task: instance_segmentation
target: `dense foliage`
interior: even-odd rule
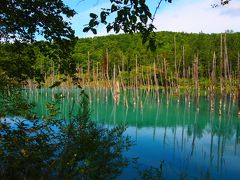
[[[217,56],[217,64],[219,64],[220,48],[220,34],[204,34],[202,33],[196,34],[178,33],[168,32],[158,32],[156,38],[158,47],[155,52],[150,51],[146,46],[141,43],[141,39],[139,34],[134,34],[133,36],[127,35],[114,35],[102,37],[79,39],[75,47],[73,55],[74,60],[82,66],[86,68],[88,52],[90,53],[90,58],[93,65],[95,65],[103,63],[104,52],[106,48],[108,49],[110,70],[112,69],[114,64],[121,67],[123,62],[125,70],[130,71],[135,68],[136,55],[138,57],[138,65],[149,66],[155,62],[162,62],[165,57],[172,71],[174,67],[174,35],[176,40],[176,57],[178,62],[181,62],[183,57],[183,46],[184,48],[184,56],[186,67],[192,66],[194,58],[198,53],[200,67],[201,71],[200,75],[203,77],[207,74],[212,62],[213,53],[215,52]],[[239,42],[240,38],[240,33],[227,33],[227,46],[230,63],[231,62],[233,69],[236,67],[238,50],[240,46]]]
[[[69,22],[66,19],[75,16],[75,11],[70,8],[64,4],[62,0],[41,1],[39,0],[24,1],[20,0],[1,0],[0,7],[0,40],[5,41],[13,40],[26,41],[33,41],[36,37],[36,35],[40,35],[49,40],[56,39],[68,38],[72,38],[74,34]]]

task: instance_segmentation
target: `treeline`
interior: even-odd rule
[[[89,52],[91,64],[95,66],[98,64],[102,65],[104,62],[104,55],[106,55],[106,50],[108,50],[109,62],[109,70],[113,70],[114,64],[119,65],[127,71],[131,71],[135,68],[136,55],[138,60],[138,65],[147,66],[163,61],[164,57],[168,63],[170,70],[174,71],[175,57],[175,51],[176,53],[176,59],[178,64],[180,64],[180,68],[183,68],[181,62],[184,56],[186,67],[192,66],[194,58],[197,54],[199,61],[199,73],[200,77],[207,77],[209,70],[212,66],[213,53],[216,53],[217,62],[219,62],[220,56],[220,50],[221,34],[191,34],[183,33],[163,32],[159,32],[156,37],[157,39],[157,48],[155,52],[150,51],[147,45],[143,45],[141,42],[141,37],[137,34],[132,36],[128,35],[114,35],[103,37],[80,39],[75,46],[73,57],[75,61],[80,63],[84,70],[87,70],[88,51]],[[240,46],[240,33],[227,33],[227,42],[228,58],[231,63],[233,70],[235,70],[237,63],[238,53]],[[176,47],[174,44],[174,38],[176,43]],[[184,55],[183,53],[183,47],[184,49]]]
[[[129,85],[133,80],[136,84],[136,75],[138,82],[150,80],[156,85],[156,79],[158,79],[159,85],[165,85],[168,77],[176,78],[176,71],[180,79],[186,76],[189,67],[191,77],[193,73],[193,66],[195,58],[198,57],[198,77],[203,79],[211,76],[213,64],[213,55],[215,52],[216,60],[216,76],[219,77],[220,67],[221,52],[227,53],[228,63],[228,69],[232,72],[237,72],[238,57],[238,53],[240,46],[240,33],[214,34],[194,34],[167,32],[158,32],[156,35],[156,42],[157,48],[154,52],[149,49],[147,44],[142,44],[142,40],[140,34],[126,35],[125,34],[91,38],[83,38],[70,42],[66,41],[56,42],[51,42],[39,41],[31,44],[17,43],[6,43],[2,42],[0,46],[0,72],[19,81],[32,79],[33,84],[44,85],[48,86],[52,83],[61,79],[69,79],[76,76],[85,82],[118,78],[120,74],[123,81]]]

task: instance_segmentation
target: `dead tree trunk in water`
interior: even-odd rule
[[[164,67],[165,81],[165,90],[167,102],[167,106],[169,104],[168,99],[168,83],[167,70],[167,63],[165,57],[164,59]]]
[[[113,96],[114,104],[117,105],[119,104],[120,96],[120,85],[118,80],[116,80],[116,70],[115,65],[114,63],[114,68],[113,83]]]
[[[135,69],[136,73],[135,76],[135,80],[134,93],[135,91],[134,100],[134,104],[135,106],[137,102],[139,97],[138,96],[138,57],[136,54],[135,65]]]
[[[88,90],[89,100],[91,104],[92,98],[90,88],[90,79],[91,81],[90,76],[90,54],[88,50],[88,71],[87,69],[88,73],[87,71],[88,76],[86,77],[88,77],[87,82],[88,80],[87,87],[88,85]]]
[[[211,81],[211,109],[212,113],[214,111],[215,101],[215,91],[216,75],[216,56],[214,51],[213,58],[212,66]]]
[[[182,58],[183,63],[182,61],[183,67],[183,81],[184,95],[186,99],[186,94],[185,81],[186,76],[185,63],[185,56],[184,58],[185,54],[185,50],[183,45]]]
[[[176,82],[174,86],[175,90],[175,92],[178,96],[179,94],[179,88],[178,79],[179,81],[178,75],[179,77],[177,64],[176,49],[176,38],[174,34],[174,59],[175,65],[174,63],[175,67],[175,74]]]
[[[109,80],[109,62],[108,49],[106,49],[106,64],[107,62],[106,66],[107,64],[106,69],[106,71],[107,75],[106,73],[108,82]]]
[[[126,88],[123,81],[120,69],[119,65],[118,68],[121,84],[124,91],[124,103],[126,107],[127,109],[128,107],[128,103],[126,95]]]
[[[168,93],[168,84],[167,71],[167,65],[165,57],[164,59],[164,66],[165,80],[165,91],[167,95]]]
[[[188,105],[190,106],[190,102],[191,103],[190,101],[191,89],[191,70],[189,66],[188,69],[187,77],[188,81],[188,91],[187,89],[188,93],[188,99],[187,97],[188,101]]]
[[[55,80],[55,72],[54,61],[52,61],[52,82],[50,83],[54,84]]]
[[[135,65],[135,91],[138,87],[138,58],[136,54]]]
[[[103,62],[102,67],[102,75],[103,77],[102,78],[105,82],[107,79],[108,82],[104,84],[106,85],[105,86],[109,85],[109,78],[108,69],[109,64],[108,60],[109,62],[108,53],[108,49],[105,49],[104,54]]]
[[[159,84],[158,86],[158,82],[156,70],[155,60],[154,63],[154,79],[156,88],[155,86],[156,90],[157,100],[158,104],[160,100],[159,97],[159,92],[158,88]]]
[[[98,89],[99,87],[99,81],[98,83],[99,77],[98,79],[99,74],[98,63],[97,64],[96,77],[96,78],[97,84],[96,82]]]
[[[222,40],[222,35],[221,33],[220,52],[220,95],[219,110],[219,115],[221,115],[222,109],[222,105],[223,91],[223,75],[222,77],[223,71],[223,55]]]
[[[147,69],[147,84],[148,86],[147,91],[149,94],[150,90],[150,81],[149,74],[150,76],[150,71],[151,70]]]
[[[52,86],[55,82],[55,71],[54,62],[52,59]],[[54,89],[56,88],[52,88],[52,97],[54,97]]]
[[[88,77],[87,75],[88,79],[87,78],[88,81],[88,86],[90,82],[90,54],[88,50],[88,64],[87,71]]]
[[[198,54],[195,59],[194,66],[194,74],[195,88],[196,103],[196,110],[199,111],[199,89],[198,74]]]
[[[224,111],[226,108],[227,95],[228,91],[227,92],[228,85],[228,80],[230,80],[229,69],[228,55],[227,48],[227,42],[226,35],[225,33],[224,40],[224,67],[225,83],[225,92],[224,107]]]

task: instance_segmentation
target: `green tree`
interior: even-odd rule
[[[2,0],[0,4],[0,39],[5,41],[10,40],[33,41],[36,37],[36,35],[40,35],[49,40],[55,39],[68,38],[73,38],[74,32],[70,26],[70,22],[66,21],[65,17],[69,18],[75,16],[76,12],[65,5],[62,0],[51,0],[46,1],[38,0],[31,0],[27,1],[17,0]]]

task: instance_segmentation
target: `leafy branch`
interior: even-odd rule
[[[91,31],[95,34],[97,34],[97,30],[96,27],[100,24],[104,24],[108,33],[112,30],[116,33],[122,32],[132,34],[137,32],[141,33],[142,37],[142,42],[145,43],[149,40],[149,45],[152,50],[156,49],[155,44],[154,32],[156,28],[153,24],[154,19],[158,9],[159,9],[162,0],[160,0],[153,15],[147,5],[145,0],[110,0],[111,4],[111,8],[103,8],[99,15],[94,13],[90,13],[90,20],[88,24],[82,31],[85,32]],[[113,16],[115,16],[114,20],[109,22],[108,19]],[[170,3],[173,1],[171,0],[164,0]]]

